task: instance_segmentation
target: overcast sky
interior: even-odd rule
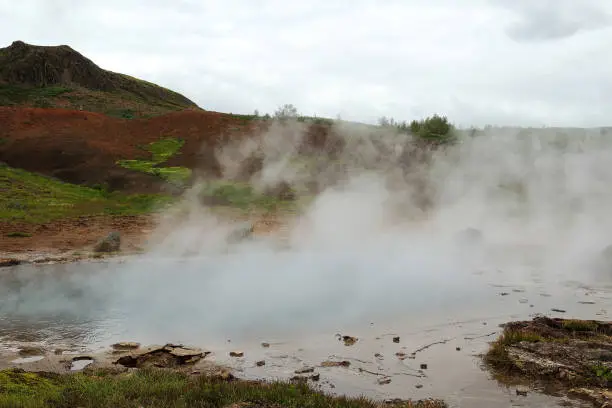
[[[104,0],[0,0],[0,47],[17,40],[42,45],[68,44],[104,68],[140,77],[181,92],[205,109],[233,113],[272,112],[281,104],[292,103],[304,114],[373,122],[382,115],[408,120],[435,113],[445,114],[458,125],[481,125],[488,124],[584,126],[612,125],[612,0],[308,0]]]

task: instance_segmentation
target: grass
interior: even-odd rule
[[[58,180],[4,165],[0,165],[0,220],[12,222],[42,223],[62,218],[68,218],[81,216],[110,214],[117,215],[136,215],[150,212],[170,202],[171,198],[163,195],[142,194],[128,195],[116,192],[109,193],[103,190],[62,182]]]
[[[521,330],[506,328],[496,341],[492,343],[485,357],[486,362],[498,368],[512,368],[513,364],[508,355],[507,348],[508,347],[521,342],[530,342],[532,343],[545,341],[546,339],[540,335],[527,330]]]
[[[73,91],[73,89],[61,86],[31,87],[7,84],[0,85],[0,105],[9,106],[25,103],[29,101],[33,101],[38,104],[43,104],[52,103],[48,100]]]
[[[570,331],[577,332],[592,332],[596,331],[599,327],[598,323],[594,321],[582,320],[571,319],[563,322],[563,328]]]
[[[245,210],[262,209],[270,211],[276,211],[286,209],[290,209],[296,206],[296,201],[282,200],[276,197],[257,192],[250,183],[222,181],[210,181],[201,185],[199,193],[201,200],[207,203],[214,205],[229,206]]]
[[[133,408],[145,406],[149,408],[226,407],[232,406],[270,408],[326,407],[339,408],[377,408],[383,405],[364,398],[332,397],[313,390],[305,384],[276,382],[266,384],[242,381],[227,381],[207,376],[191,377],[175,372],[155,370],[141,370],[128,374],[112,375],[102,372],[90,375],[83,374],[61,375],[42,375],[14,370],[0,371],[0,407],[6,408],[26,407],[30,408],[47,407],[57,408],[80,407],[85,408],[94,407]],[[394,406],[411,407],[444,407],[445,405],[428,401],[421,403],[402,403]]]
[[[16,231],[15,232],[11,232],[6,234],[6,237],[13,238],[25,238],[30,237],[33,235],[31,234],[26,232]]]
[[[152,155],[150,160],[140,160],[136,159],[126,160],[120,160],[116,163],[122,167],[132,170],[154,175],[159,177],[175,185],[182,186],[188,181],[191,176],[191,169],[184,167],[158,167],[172,157],[178,154],[184,143],[183,140],[176,138],[166,138],[152,143],[142,148]]]

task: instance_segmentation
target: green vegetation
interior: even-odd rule
[[[249,183],[222,181],[210,181],[203,184],[200,188],[199,197],[202,202],[209,205],[230,206],[244,210],[261,209],[270,211],[275,210],[290,209],[296,205],[294,200],[287,199],[269,194],[258,193]]]
[[[50,221],[61,218],[106,214],[129,215],[146,213],[154,210],[170,202],[171,198],[163,195],[127,195],[116,192],[110,193],[103,190],[65,183],[55,179],[2,165],[0,166],[0,218],[4,221],[16,221],[36,223]]]
[[[375,408],[384,406],[364,398],[349,399],[345,397],[332,397],[316,391],[302,383],[261,383],[241,381],[229,381],[214,377],[201,376],[191,377],[180,373],[158,370],[139,370],[133,373],[113,375],[100,371],[91,375],[82,374],[64,375],[43,375],[14,370],[0,371],[0,407],[4,408],[27,407],[32,408],[45,407],[58,408],[87,407],[106,408],[135,408],[145,406],[149,408],[225,407],[296,408],[300,407],[363,408]],[[445,407],[441,402],[426,401],[414,403],[406,402],[393,405],[397,407]]]
[[[18,231],[14,231],[16,232],[11,232],[6,234],[6,237],[13,238],[25,238],[33,236],[30,233]]]
[[[453,125],[448,121],[447,117],[434,114],[433,116],[418,120],[414,120],[409,123],[405,121],[401,122],[397,122],[392,118],[383,117],[379,119],[379,125],[385,127],[392,127],[397,129],[402,132],[409,132],[419,140],[436,144],[445,144],[455,141],[455,130]]]
[[[534,343],[544,341],[546,340],[539,334],[526,330],[505,328],[503,333],[496,341],[492,343],[484,359],[489,363],[499,368],[509,368],[513,365],[508,355],[507,348],[508,347],[521,342],[527,342]]]
[[[51,105],[51,99],[73,91],[73,89],[60,86],[37,87],[18,85],[4,84],[0,84],[0,106],[9,106],[18,105],[30,102],[36,105]]]
[[[600,363],[590,367],[593,373],[597,378],[605,381],[608,382],[612,381],[612,369],[609,367],[603,364]]]
[[[152,143],[145,147],[144,149],[151,154],[151,160],[139,160],[135,159],[129,160],[121,160],[116,163],[120,166],[132,170],[154,175],[159,177],[175,185],[182,186],[186,183],[191,176],[191,170],[185,167],[157,167],[164,163],[179,152],[185,141],[175,138],[167,138]]]
[[[599,325],[596,321],[582,320],[571,319],[563,322],[563,329],[576,332],[590,332],[597,331]]]

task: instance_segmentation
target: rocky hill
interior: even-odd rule
[[[50,108],[64,108],[89,111],[125,118],[158,116],[165,113],[187,109],[199,109],[195,103],[181,94],[148,82],[122,74],[104,70],[87,58],[67,45],[53,46],[38,46],[16,41],[9,46],[0,49],[0,106],[20,106]]]

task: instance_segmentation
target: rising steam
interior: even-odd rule
[[[299,203],[297,212],[268,215],[225,213],[202,205],[197,184],[186,193],[183,201],[160,219],[158,228],[151,238],[144,257],[115,266],[105,277],[87,280],[87,290],[99,291],[96,299],[105,298],[104,306],[120,310],[118,320],[124,319],[131,335],[151,336],[155,341],[178,340],[205,342],[232,336],[244,338],[318,330],[337,330],[376,319],[417,316],[452,305],[457,314],[484,298],[481,279],[487,282],[509,281],[515,284],[551,283],[563,280],[606,283],[611,280],[600,254],[612,241],[612,171],[612,142],[601,130],[519,129],[490,129],[476,133],[460,132],[457,144],[429,152],[416,148],[410,136],[387,129],[343,123],[334,124],[330,133],[340,142],[326,153],[307,151],[308,128],[301,123],[274,123],[264,132],[223,147],[217,153],[225,178],[251,184],[259,192],[283,182],[292,186]],[[250,219],[255,221],[254,237],[229,243],[228,237]],[[490,271],[486,278],[474,276],[475,271]],[[245,162],[255,167],[255,172],[244,171]],[[272,227],[264,228],[262,220],[271,221]]]

